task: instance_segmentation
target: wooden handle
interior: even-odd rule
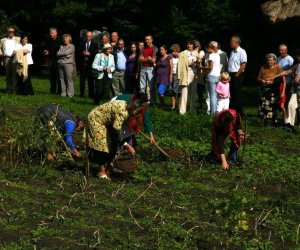
[[[177,160],[172,157],[167,153],[155,142],[151,145],[153,145],[162,153],[167,157],[172,160],[177,162]],[[146,135],[146,134],[141,131],[139,133],[144,137],[149,140],[150,140],[150,137]]]

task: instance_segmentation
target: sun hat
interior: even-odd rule
[[[111,44],[107,43],[108,44],[104,44],[103,49],[104,50],[105,50],[112,47]]]

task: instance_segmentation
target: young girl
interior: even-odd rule
[[[230,83],[229,85],[230,78],[229,74],[226,72],[224,72],[221,74],[221,78],[216,87],[216,91],[218,96],[217,99],[217,112],[219,112],[229,108],[230,96]]]

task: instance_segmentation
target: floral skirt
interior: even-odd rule
[[[276,111],[278,106],[277,97],[273,89],[269,87],[266,87],[262,88],[259,100],[259,108],[258,106],[260,116],[264,121],[271,120],[275,119]]]

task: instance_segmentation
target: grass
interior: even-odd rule
[[[73,164],[66,163],[64,155],[60,154],[59,163],[51,165],[44,161],[43,155],[35,155],[36,142],[32,132],[32,125],[34,110],[43,103],[58,103],[70,110],[84,117],[93,107],[93,101],[76,97],[70,99],[48,94],[49,90],[49,83],[47,79],[33,78],[35,96],[28,97],[0,94],[0,113],[6,124],[0,125],[0,157],[2,163],[0,169],[0,249],[179,249],[299,249],[300,203],[300,156],[300,146],[299,133],[295,135],[277,128],[271,129],[263,128],[256,114],[255,102],[257,94],[257,87],[244,86],[246,111],[248,115],[247,124],[249,137],[243,158],[244,164],[225,173],[220,166],[208,164],[201,159],[210,150],[210,130],[211,118],[202,111],[196,116],[190,115],[182,116],[168,110],[150,109],[151,119],[153,123],[157,142],[164,148],[172,148],[184,153],[184,160],[177,162],[166,161],[143,137],[138,136],[138,168],[133,174],[115,177],[112,182],[98,180],[93,176],[87,180],[84,175],[84,163],[82,159]],[[0,88],[4,89],[4,78],[0,77]],[[75,93],[79,94],[77,78]],[[80,134],[77,139],[80,145]]]

